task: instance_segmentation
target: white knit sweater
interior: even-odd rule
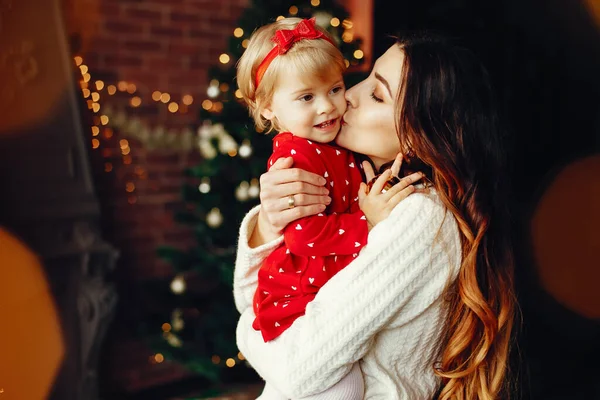
[[[368,238],[368,244],[354,261],[325,284],[300,318],[275,341],[264,343],[260,333],[251,327],[254,316],[252,302],[257,283],[257,272],[262,262],[281,242],[282,238],[252,249],[248,245],[249,235],[255,227],[258,207],[250,211],[241,225],[234,279],[234,295],[237,308],[241,314],[237,329],[237,343],[240,350],[262,378],[290,399],[296,399],[323,391],[338,382],[359,359],[365,380],[365,399],[392,399],[430,400],[440,382],[433,372],[433,366],[439,351],[439,341],[445,317],[443,294],[445,288],[457,275],[461,259],[460,239],[455,219],[445,208],[436,194],[414,193],[396,206],[390,216],[372,229]]]

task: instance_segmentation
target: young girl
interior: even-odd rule
[[[325,178],[331,201],[325,210],[317,215],[300,219],[285,229],[283,242],[264,262],[258,273],[258,286],[254,298],[255,317],[253,328],[260,331],[265,342],[277,339],[298,317],[303,316],[307,305],[326,282],[355,258],[366,243],[368,233],[367,210],[360,210],[358,202],[358,190],[362,181],[361,166],[350,152],[332,143],[338,133],[346,106],[343,73],[346,67],[343,56],[325,30],[315,25],[314,19],[287,18],[260,28],[253,35],[245,52],[239,61],[237,79],[240,90],[259,129],[279,132],[273,139],[273,150],[267,168],[280,158],[292,156],[296,166],[316,173]],[[310,398],[319,399],[362,399],[364,389],[361,370],[356,363],[350,373],[328,390]],[[267,383],[261,399],[285,398]],[[292,209],[303,202],[303,196],[288,196],[283,208]]]

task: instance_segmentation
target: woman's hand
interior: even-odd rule
[[[323,212],[332,199],[328,196],[329,191],[324,187],[326,180],[322,176],[297,168],[291,168],[293,164],[293,157],[279,158],[270,168],[268,172],[261,175],[260,180],[260,192],[261,208],[259,213],[257,225],[250,239],[250,246],[255,247],[279,237],[286,225],[297,219]]]
[[[359,206],[365,215],[370,229],[389,216],[394,207],[417,189],[412,185],[423,178],[422,172],[416,172],[403,178],[393,186],[385,191],[383,191],[386,184],[391,178],[399,173],[402,162],[402,154],[398,154],[391,168],[383,172],[375,181],[369,191],[367,184],[361,183],[359,190]],[[369,182],[376,176],[370,163],[364,160],[363,165],[367,182]]]

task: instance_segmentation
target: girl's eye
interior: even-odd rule
[[[314,95],[305,95],[299,98],[301,99],[298,100],[307,102],[311,100],[312,100],[313,96]]]
[[[384,100],[376,96],[374,92],[372,92],[371,95],[370,95],[373,100],[378,103],[382,103],[383,101]]]
[[[343,90],[343,86],[338,86],[334,88],[330,91],[334,94],[338,93]]]

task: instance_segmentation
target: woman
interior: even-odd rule
[[[241,228],[233,291],[241,314],[237,332],[239,349],[264,379],[290,398],[306,397],[338,382],[358,360],[365,377],[366,399],[432,399],[494,399],[507,396],[507,366],[515,308],[513,289],[513,264],[507,224],[509,220],[504,196],[501,139],[489,79],[483,66],[469,51],[436,38],[418,35],[400,39],[377,60],[369,77],[346,92],[348,107],[337,144],[369,157],[377,170],[394,159],[397,153],[411,154],[432,169],[430,192],[397,197],[385,210],[387,218],[377,222],[368,235],[368,243],[356,260],[326,283],[302,316],[275,343],[265,344],[251,326],[254,317],[251,304],[256,284],[256,272],[262,261],[280,242],[280,229],[293,220],[319,212],[326,198],[321,178],[293,168],[283,160],[261,178],[261,204],[245,217]],[[296,207],[288,209],[289,196],[294,196]],[[367,163],[365,167],[368,180],[373,174]]]

